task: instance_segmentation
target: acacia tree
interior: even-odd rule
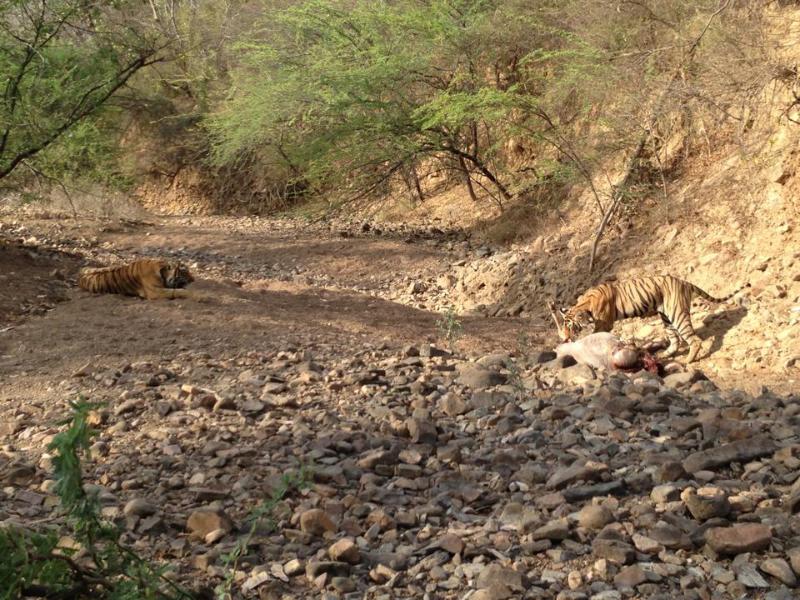
[[[377,3],[365,1],[312,0],[269,15],[269,21],[257,30],[252,41],[243,46],[242,66],[235,74],[234,95],[208,123],[217,140],[215,158],[222,163],[235,160],[243,153],[270,149],[274,161],[313,183],[347,180],[363,193],[395,174],[411,173],[422,159],[434,157],[460,169],[469,182],[476,176],[503,199],[511,196],[493,162],[498,146],[485,134],[493,124],[500,123],[515,105],[514,90],[500,89],[486,75],[486,68],[493,65],[485,44],[473,43],[475,35],[493,14],[495,2],[483,0],[436,0],[423,4],[416,2]]]
[[[0,180],[6,178],[27,161],[48,148],[100,110],[138,71],[160,60],[163,46],[158,35],[138,20],[139,4],[122,0],[114,2],[83,0],[5,0],[0,3]]]

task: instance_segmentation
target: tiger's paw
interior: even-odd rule
[[[674,357],[677,353],[679,348],[675,347],[669,347],[662,353],[661,357],[664,358],[670,358]]]

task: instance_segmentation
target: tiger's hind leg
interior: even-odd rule
[[[188,290],[180,289],[147,287],[142,290],[140,294],[141,297],[148,300],[185,298],[191,298],[192,294]]]
[[[697,358],[702,349],[702,343],[701,339],[696,333],[692,325],[690,311],[688,309],[678,311],[673,318],[673,322],[680,336],[689,345],[689,353],[687,359],[687,363],[691,363]]]
[[[675,355],[680,347],[681,339],[675,327],[664,313],[658,313],[666,330],[669,342],[669,345],[662,355],[663,358],[669,358]]]

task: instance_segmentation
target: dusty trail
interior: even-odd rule
[[[161,224],[121,225],[86,222],[78,224],[43,221],[26,224],[44,240],[76,252],[39,266],[36,275],[46,281],[54,268],[60,268],[72,283],[79,266],[88,260],[103,264],[113,259],[127,260],[142,255],[176,257],[193,264],[198,280],[191,287],[198,299],[151,302],[113,295],[93,296],[67,284],[57,294],[68,301],[50,305],[53,309],[28,319],[0,335],[0,397],[48,385],[67,378],[86,363],[105,368],[118,368],[119,363],[173,359],[181,350],[222,355],[254,350],[269,351],[285,347],[287,342],[303,349],[324,343],[339,356],[356,353],[366,342],[395,348],[424,341],[443,342],[436,323],[440,315],[382,299],[374,295],[389,288],[400,273],[434,271],[453,258],[445,250],[385,237],[344,238],[324,230],[303,232],[293,228],[281,229],[267,222],[243,232],[232,229],[230,220],[173,223],[167,218]],[[527,319],[464,317],[460,349],[481,354],[513,350],[520,330],[533,334]],[[21,282],[36,264],[29,256],[8,256]],[[9,290],[20,290],[15,280],[6,287],[7,314],[11,313]],[[89,248],[81,246],[89,238]]]

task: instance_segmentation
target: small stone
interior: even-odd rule
[[[561,489],[573,482],[580,480],[588,481],[600,478],[602,474],[608,470],[608,466],[603,463],[592,461],[583,461],[579,460],[568,467],[557,468],[548,479],[545,486],[549,489]]]
[[[242,585],[242,590],[247,592],[257,588],[271,579],[270,574],[265,570],[254,571],[254,572],[246,579]]]
[[[655,540],[649,537],[638,534],[633,534],[632,540],[637,550],[645,554],[657,554],[665,548]]]
[[[800,546],[787,550],[787,556],[789,559],[791,566],[793,570],[796,575],[800,576]]]
[[[590,504],[583,507],[578,514],[578,522],[581,527],[592,530],[600,530],[615,519],[612,512],[607,507],[600,505],[594,505]]]
[[[383,584],[390,580],[397,575],[397,572],[390,568],[382,564],[379,564],[369,571],[369,576],[372,581],[378,584]]]
[[[302,513],[300,519],[300,527],[301,531],[317,536],[322,536],[327,533],[334,533],[336,530],[336,526],[329,515],[324,511],[320,509],[310,509]]]
[[[756,552],[766,549],[770,545],[772,538],[771,530],[768,526],[757,523],[735,524],[731,527],[718,527],[709,529],[705,535],[706,543],[719,555],[735,555],[747,552]]]
[[[597,558],[603,558],[611,562],[624,565],[629,564],[635,559],[635,549],[629,544],[620,540],[601,538],[595,538],[592,544],[593,555]]]
[[[132,398],[121,402],[114,410],[115,415],[119,416],[133,411],[140,407],[143,407],[144,403],[143,399],[139,398]]]
[[[313,582],[320,576],[324,574],[334,576],[348,576],[351,568],[349,564],[335,561],[310,561],[306,566],[305,572],[308,579]]]
[[[333,561],[346,562],[352,564],[357,564],[361,559],[361,555],[358,547],[351,538],[344,538],[339,540],[328,548],[328,555]]]
[[[649,532],[649,537],[666,548],[671,550],[680,549],[692,549],[693,543],[687,534],[674,525],[667,523],[659,522]]]
[[[286,575],[292,577],[300,574],[304,572],[305,568],[303,562],[298,559],[292,559],[283,565],[283,570]]]
[[[565,518],[552,521],[534,530],[532,536],[534,540],[547,539],[554,541],[563,540],[569,537],[570,531],[568,520]]]
[[[567,577],[567,583],[568,587],[572,590],[576,590],[583,585],[583,577],[580,571],[574,570],[570,571]]]
[[[452,554],[460,554],[464,548],[464,542],[458,535],[452,534],[445,534],[437,540],[438,547]]]
[[[780,558],[770,558],[761,562],[759,567],[763,572],[773,576],[789,587],[797,587],[797,578],[794,573],[788,562]]]
[[[667,483],[686,478],[688,474],[681,463],[676,461],[668,461],[661,465],[657,470],[655,480],[660,483]]]
[[[676,500],[680,497],[680,490],[676,486],[669,484],[657,485],[651,490],[650,497],[656,504],[662,504]]]
[[[348,593],[356,591],[356,583],[352,579],[345,577],[333,577],[331,581],[331,586],[337,591],[341,593]]]
[[[393,465],[397,463],[398,457],[398,450],[391,450],[377,449],[365,453],[358,461],[358,466],[363,469],[373,469],[379,465]]]
[[[411,439],[414,443],[431,444],[436,444],[438,440],[438,434],[435,426],[432,422],[415,418],[408,418],[405,423]]]
[[[123,509],[123,513],[127,516],[134,516],[143,517],[155,514],[158,510],[156,506],[140,498],[134,498],[127,503]]]
[[[664,383],[667,387],[674,388],[681,388],[686,387],[698,381],[707,378],[701,372],[694,370],[687,371],[670,374],[664,377]]]
[[[734,567],[737,577],[737,581],[748,588],[769,588],[769,584],[761,575],[754,566],[748,563],[747,563]]]
[[[226,532],[232,531],[233,523],[229,517],[221,510],[198,509],[191,513],[187,520],[187,530],[196,538],[203,539],[210,533],[220,529]]]
[[[498,588],[507,590],[509,595],[504,597],[509,597],[515,592],[522,592],[524,589],[522,583],[522,575],[518,572],[512,569],[500,566],[499,564],[491,563],[482,569],[477,578],[476,583],[476,588],[481,589]]]
[[[205,535],[204,538],[205,543],[209,544],[213,544],[223,538],[227,533],[226,529],[220,528],[212,531]]]
[[[695,491],[695,489],[690,487],[685,489],[681,494],[681,498],[694,518],[700,521],[705,521],[712,518],[721,517],[728,515],[731,509],[730,503],[727,496],[724,491],[718,488],[710,487],[703,487]]]
[[[451,417],[455,417],[463,414],[469,411],[469,407],[466,402],[461,397],[451,393],[444,395],[440,401],[440,407],[445,414]]]
[[[642,568],[637,565],[631,565],[622,568],[618,574],[614,578],[615,585],[619,588],[633,588],[647,581],[647,577]]]

